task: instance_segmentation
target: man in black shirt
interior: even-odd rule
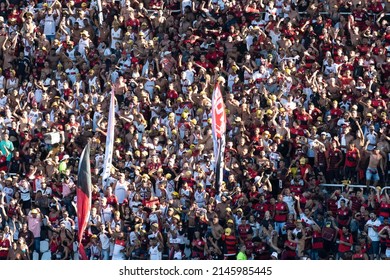
[[[16,60],[15,58],[15,64],[17,71],[17,75],[20,81],[23,80],[27,79],[30,71],[30,59],[29,61],[28,57],[25,57],[23,52],[21,52],[20,51],[19,56]]]

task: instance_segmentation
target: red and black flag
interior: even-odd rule
[[[91,198],[92,188],[91,179],[90,156],[90,143],[88,143],[81,154],[78,171],[77,194],[77,205],[78,227],[78,237],[79,251],[81,258],[85,260],[87,257],[83,246],[81,242],[83,235],[88,223],[91,207]]]

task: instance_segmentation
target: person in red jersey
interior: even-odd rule
[[[390,260],[390,226],[386,225],[388,226],[383,227],[378,233],[380,237],[384,239],[385,243],[385,247],[386,247],[384,254],[383,253],[385,259]]]
[[[353,247],[355,248],[354,253],[352,256],[352,260],[367,260],[369,259],[367,254],[362,251],[362,248],[360,244],[357,244]]]
[[[351,142],[350,142],[348,146],[348,149],[345,156],[344,175],[344,179],[349,180],[353,183],[357,181],[357,174],[358,168],[360,161],[360,154],[359,149],[356,148],[355,143]]]
[[[0,260],[6,260],[11,246],[10,240],[9,239],[4,237],[4,234],[1,230],[0,233]]]
[[[335,220],[333,217],[332,220],[331,218],[333,228],[338,232],[338,240],[337,259],[340,259],[344,253],[351,251],[353,246],[353,238],[351,233],[350,232],[348,227],[344,226],[343,225],[341,229],[336,225]]]
[[[275,216],[274,214],[275,228],[276,232],[279,234],[285,235],[286,231],[284,227],[287,220],[287,216],[289,212],[289,208],[286,202],[283,201],[283,196],[284,195],[280,194],[277,197],[277,201],[275,205]]]
[[[333,140],[330,148],[326,156],[327,158],[327,172],[326,177],[328,182],[334,182],[340,179],[340,167],[343,160],[343,156],[342,151],[338,148],[338,144],[337,140]]]

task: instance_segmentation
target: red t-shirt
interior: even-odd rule
[[[353,244],[353,239],[352,235],[348,233],[349,234],[344,234],[342,230],[340,229],[338,233],[339,233],[339,237],[340,241],[342,241]],[[339,243],[338,250],[341,253],[343,253],[351,250],[352,248],[352,246],[344,245],[346,244]]]
[[[2,249],[0,252],[0,258],[5,259],[8,255],[9,250],[10,246],[10,241],[8,239],[4,239],[0,241],[0,246]]]

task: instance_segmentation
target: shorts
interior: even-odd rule
[[[368,167],[366,173],[366,180],[368,181],[372,180],[375,181],[379,181],[380,179],[379,175],[378,170],[377,168],[372,168]]]
[[[23,210],[30,209],[31,209],[32,204],[31,199],[30,200],[24,201],[22,201],[22,208]]]
[[[385,252],[385,254],[386,258],[390,258],[390,248],[387,248]]]

